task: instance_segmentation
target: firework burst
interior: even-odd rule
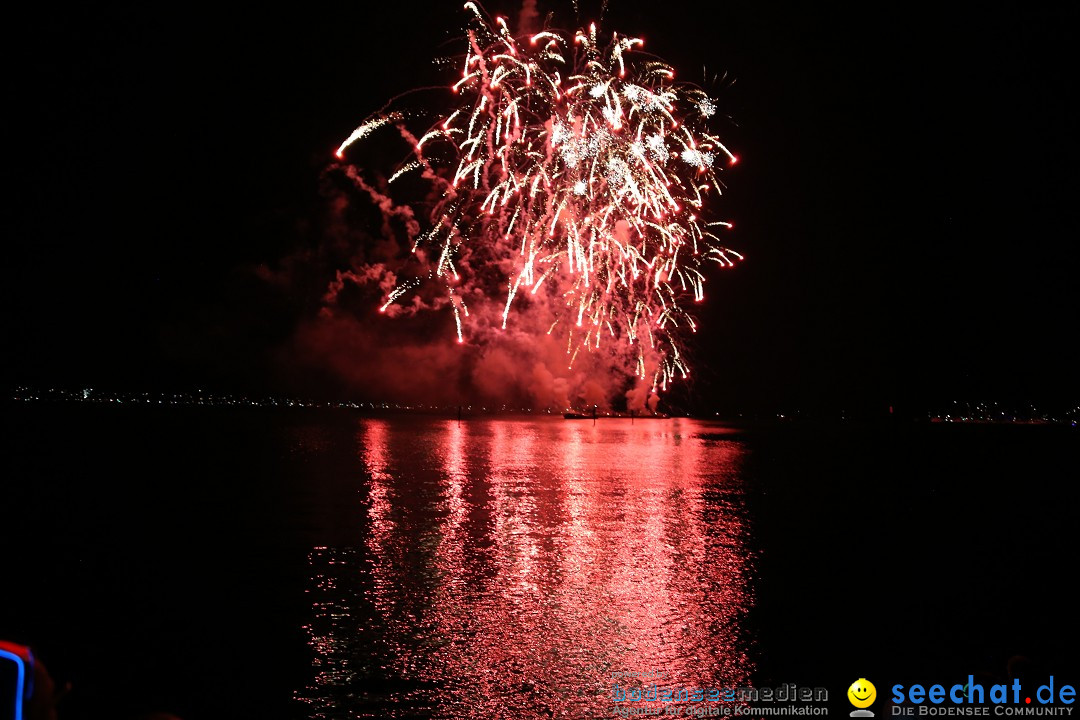
[[[736,158],[706,124],[717,111],[716,102],[695,85],[676,82],[674,68],[642,52],[643,40],[599,32],[595,25],[570,33],[548,29],[531,36],[513,36],[502,17],[489,22],[472,1],[464,6],[471,13],[460,76],[451,87],[455,105],[418,137],[406,127],[403,114],[388,111],[363,122],[336,151],[342,160],[351,145],[386,126],[396,126],[413,150],[389,181],[417,172],[433,187],[426,229],[409,234],[413,252],[425,267],[386,294],[383,310],[418,288],[422,277],[445,288],[460,343],[467,337],[467,325],[478,317],[492,317],[500,330],[514,324],[516,306],[543,301],[552,312],[547,334],[564,338],[569,368],[583,351],[594,353],[611,346],[627,361],[625,370],[661,389],[689,372],[680,338],[698,328],[686,306],[703,299],[707,267],[713,263],[730,268],[742,256],[724,246],[719,236],[731,223],[706,220],[707,201],[722,190],[718,166],[736,163]],[[480,296],[501,308],[501,314],[468,313],[465,303],[482,265],[500,276],[498,296],[489,288]]]

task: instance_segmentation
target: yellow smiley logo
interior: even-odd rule
[[[862,709],[871,706],[876,698],[876,689],[874,685],[864,678],[860,678],[849,686],[847,693],[849,700],[854,707]]]

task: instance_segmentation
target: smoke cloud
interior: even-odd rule
[[[537,21],[540,16],[537,6],[536,0],[524,0],[519,14],[518,35],[525,35],[532,34],[538,31],[538,26]]]
[[[559,313],[546,295],[520,296],[502,328],[506,291],[503,270],[480,252],[466,249],[458,263],[462,280],[447,294],[446,289],[419,283],[396,302],[385,305],[387,296],[409,278],[425,277],[436,260],[421,249],[411,252],[419,227],[410,208],[395,203],[385,191],[385,179],[364,179],[355,169],[334,167],[324,173],[325,206],[304,248],[271,265],[257,267],[254,274],[268,286],[301,301],[305,308],[290,341],[278,353],[279,367],[302,387],[329,386],[364,401],[454,405],[505,406],[557,411],[582,408],[654,410],[658,399],[648,382],[626,375],[628,349],[618,342],[602,343],[598,350],[578,353],[571,368],[566,336],[550,327]],[[458,342],[455,307],[462,321],[462,342]]]

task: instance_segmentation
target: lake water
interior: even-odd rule
[[[618,689],[659,682],[681,687],[804,686],[829,688],[833,715],[843,710],[843,691],[857,677],[891,678],[1004,674],[1008,659],[1019,654],[1060,675],[1075,672],[1076,431],[1053,427],[734,426],[690,419],[570,421],[548,417],[367,417],[345,411],[41,406],[11,407],[5,473],[5,570],[0,636],[33,643],[56,677],[73,683],[61,717],[126,717],[163,709],[183,717],[350,718],[612,717]],[[645,680],[616,679],[616,673],[640,673]]]

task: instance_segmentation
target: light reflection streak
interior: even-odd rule
[[[313,616],[309,631],[316,660],[316,679],[297,696],[308,704],[312,717],[611,717],[612,672],[664,669],[667,684],[690,687],[746,686],[752,669],[740,620],[751,606],[751,559],[739,469],[743,450],[737,440],[717,439],[716,428],[684,420],[590,424],[551,420],[497,420],[468,422],[364,420],[358,437],[364,484],[356,512],[366,540],[361,548],[328,548],[311,553]]]

